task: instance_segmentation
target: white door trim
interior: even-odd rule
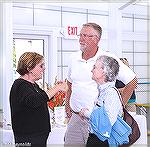
[[[13,38],[17,37],[21,37],[28,38],[30,36],[32,36],[32,40],[35,36],[35,38],[44,39],[46,42],[44,48],[45,46],[45,51],[46,69],[46,77],[45,81],[49,84],[53,84],[56,76],[58,72],[57,71],[57,55],[58,37],[61,37],[60,30],[61,32],[61,28],[49,27],[32,26],[14,25],[13,30],[14,37]]]

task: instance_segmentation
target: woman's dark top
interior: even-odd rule
[[[14,134],[14,135],[18,136],[35,135],[39,135],[43,133],[47,133],[51,131],[50,123],[50,119],[47,103],[49,100],[48,96],[46,93],[46,92],[39,88],[40,87],[36,84],[32,84],[32,83],[22,79],[19,79],[15,80],[11,88],[10,95],[10,101],[11,115],[12,127]]]
[[[122,81],[118,80],[116,80],[115,87],[117,88],[121,88],[125,87],[125,85]],[[129,100],[128,99],[128,103],[132,103],[136,101],[136,97],[135,92],[134,90]]]

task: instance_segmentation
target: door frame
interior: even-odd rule
[[[60,33],[61,32],[61,28],[55,27],[48,27],[34,26],[30,26],[14,25],[13,30],[13,38],[20,38],[37,39],[43,39],[44,41],[44,55],[46,67],[45,74],[45,82],[46,82],[51,85],[53,84],[58,73],[57,70],[57,57],[58,59],[57,55],[58,39],[58,37],[62,37]],[[32,38],[29,38],[30,37]]]
[[[46,70],[45,68],[44,78],[43,82],[48,82],[48,61],[47,63],[48,59],[48,55],[47,57],[48,53],[48,36],[35,35],[29,34],[18,34],[14,33],[13,35],[13,39],[26,39],[31,40],[29,39],[34,40],[34,39],[37,40],[43,40],[43,46],[42,53],[44,56],[45,62],[45,66]],[[36,50],[35,51],[36,53]]]

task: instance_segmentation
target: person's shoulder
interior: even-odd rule
[[[102,50],[100,54],[103,55],[104,55],[114,58],[116,60],[118,60],[116,61],[120,64],[118,65],[122,67],[126,66],[120,59],[117,55],[111,52]]]
[[[23,80],[19,78],[20,79],[16,79],[13,83],[11,87],[11,89],[14,89],[20,87],[21,85],[25,85],[23,83],[25,82]]]
[[[115,88],[111,87],[107,88],[107,90],[105,92],[105,101],[108,105],[109,102],[109,104],[117,100],[115,99],[118,99],[118,95],[119,97],[118,93]]]
[[[103,51],[103,54],[114,58],[118,60],[120,59],[113,53],[108,51]]]
[[[19,86],[29,84],[29,82],[23,79],[19,78],[15,80],[13,84],[13,85],[18,87]]]
[[[19,78],[15,80],[13,84],[16,84],[17,85],[23,82],[24,82],[24,80],[20,78]]]
[[[116,58],[119,59],[114,53],[108,51],[102,50],[104,49],[99,49],[97,54],[100,56],[104,55],[115,58],[116,60]]]

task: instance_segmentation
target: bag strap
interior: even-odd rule
[[[123,110],[122,117],[124,117],[124,113],[126,113],[123,111],[127,111],[124,104],[123,105],[123,101],[121,95],[119,91],[116,87],[113,87],[117,92],[122,105]]]
[[[119,98],[121,102],[123,108],[125,108],[124,103],[123,105],[123,101],[118,89],[115,87],[113,87],[117,92],[119,96]]]

